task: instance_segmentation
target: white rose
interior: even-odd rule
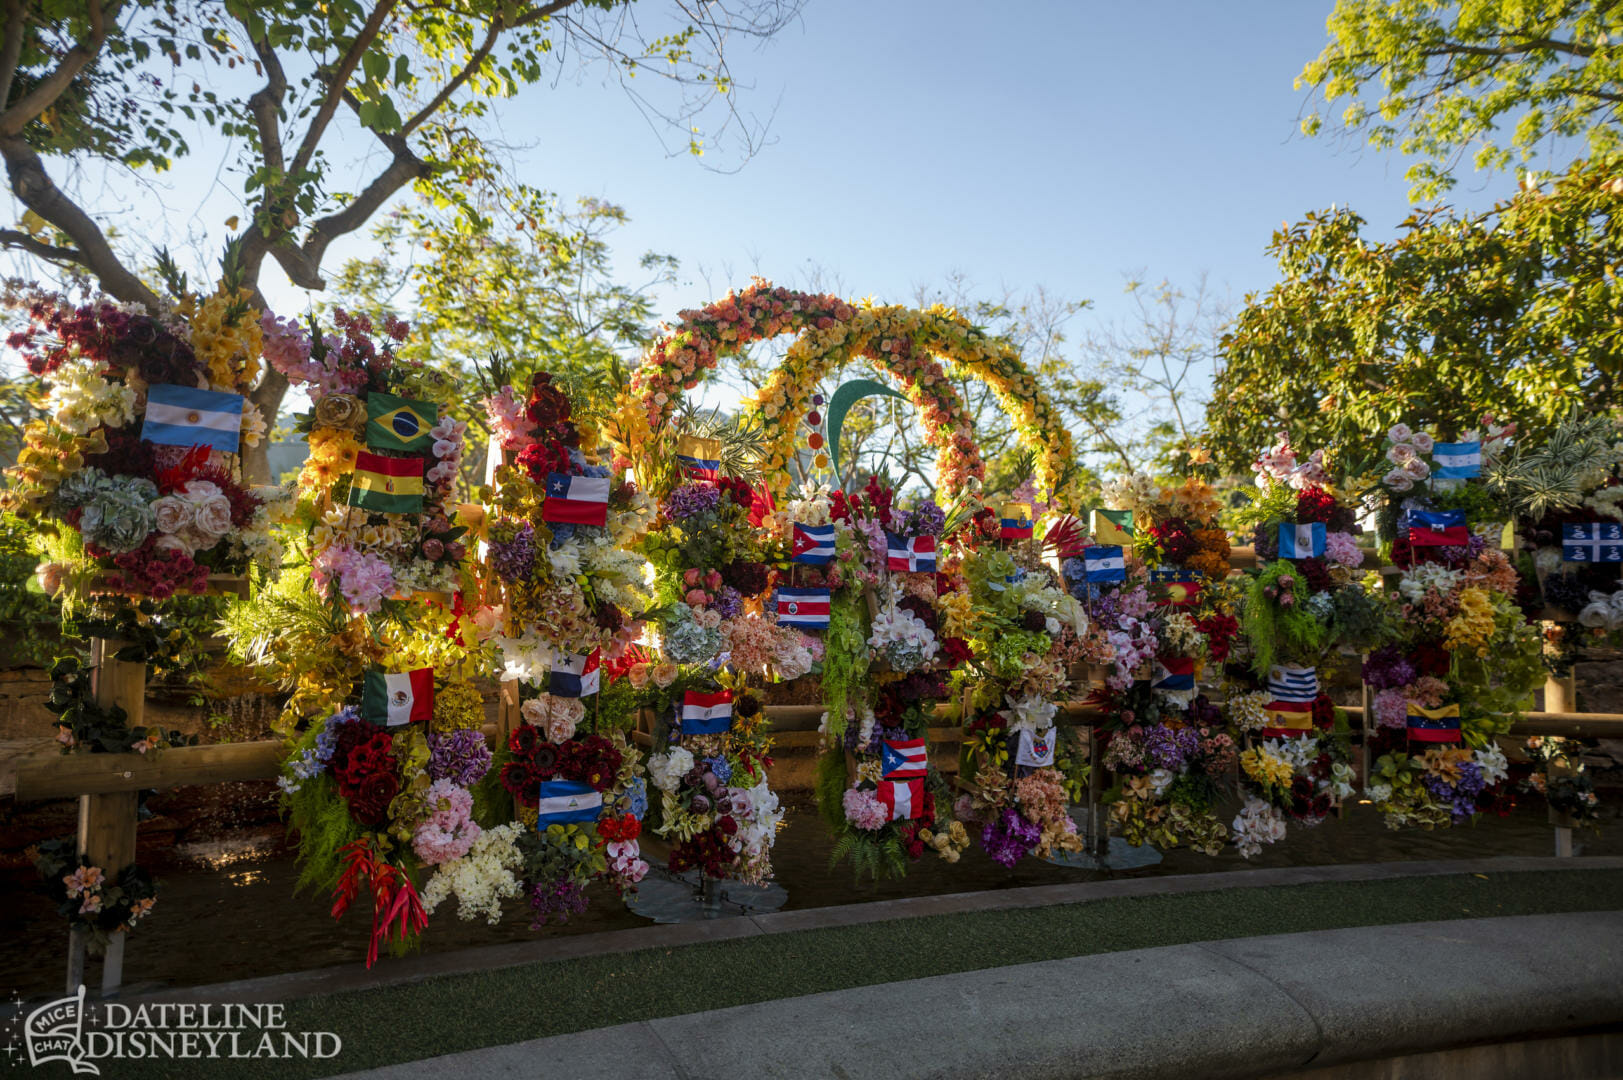
[[[1412,437],[1414,433],[1410,427],[1400,423],[1390,428],[1387,434],[1389,441],[1396,443],[1408,442]]]
[[[1415,480],[1424,480],[1430,475],[1430,466],[1423,460],[1416,457],[1402,464],[1401,469],[1406,475]]]
[[[1400,467],[1416,458],[1416,448],[1407,443],[1398,443],[1388,448],[1386,456],[1389,461]]]
[[[1413,486],[1413,481],[1407,474],[1400,470],[1393,470],[1383,478],[1383,484],[1393,491],[1400,493],[1410,491]]]
[[[223,537],[231,530],[232,518],[230,501],[223,495],[214,495],[206,498],[196,506],[196,528],[206,536],[216,539]]]
[[[1422,454],[1429,453],[1434,449],[1434,440],[1430,435],[1423,432],[1417,432],[1413,437],[1411,441],[1416,450]]]
[[[547,714],[546,705],[539,699],[531,699],[523,702],[520,708],[521,717],[526,723],[538,726],[544,724]]]
[[[152,505],[157,527],[162,533],[169,534],[178,533],[194,522],[194,512],[192,504],[174,495],[168,495],[156,500]]]

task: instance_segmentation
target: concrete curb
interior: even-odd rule
[[[348,1074],[346,1080],[416,1080],[443,1076],[532,1077],[542,1062],[547,1075],[583,1080],[635,1076],[642,1080],[687,1080],[702,1076],[964,1079],[1015,1076],[1031,1078],[1198,1076],[1260,1076],[1488,1043],[1504,1043],[1623,1028],[1623,912],[1592,912],[1408,924],[1284,935],[1094,955],[865,987],[673,1017],[496,1047]]]

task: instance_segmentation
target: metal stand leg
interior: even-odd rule
[[[1572,835],[1572,829],[1558,826],[1555,830],[1555,855],[1559,858],[1573,858]]]

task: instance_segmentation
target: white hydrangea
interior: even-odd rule
[[[674,792],[678,789],[681,777],[693,768],[695,760],[692,753],[686,749],[678,747],[661,754],[652,755],[647,762],[647,773],[656,787],[665,792]]]
[[[1242,857],[1249,858],[1260,853],[1263,845],[1275,843],[1283,839],[1287,833],[1283,814],[1271,804],[1254,796],[1250,796],[1231,825],[1234,841]]]
[[[466,922],[482,916],[492,926],[501,921],[503,901],[518,896],[521,886],[515,872],[522,866],[522,857],[515,844],[523,829],[519,824],[509,823],[485,830],[475,841],[466,855],[441,865],[427,883],[421,897],[425,910],[430,913],[453,894],[458,900],[458,917]]]

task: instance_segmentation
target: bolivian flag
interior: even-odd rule
[[[369,448],[405,451],[420,451],[429,448],[434,440],[429,431],[438,421],[438,408],[436,404],[375,391],[367,394],[367,444]]]
[[[401,513],[422,512],[424,504],[424,463],[421,457],[394,458],[360,450],[357,455],[349,497],[349,505],[384,513]]]
[[[1131,547],[1134,531],[1132,510],[1092,509],[1090,516],[1090,529],[1096,545]]]

